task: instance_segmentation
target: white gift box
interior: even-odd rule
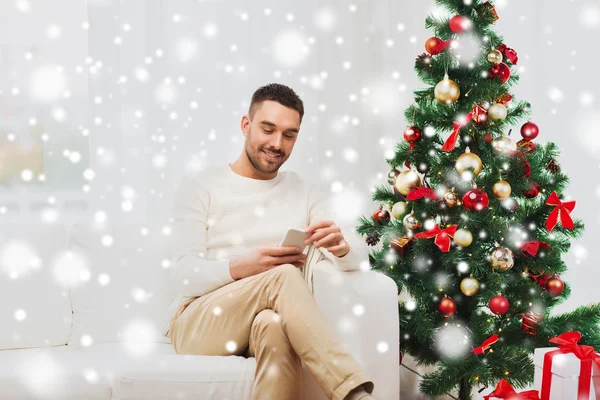
[[[552,379],[549,400],[585,400],[577,398],[581,360],[571,353],[561,354],[559,353],[553,357],[552,364]],[[534,355],[535,372],[534,379],[534,388],[539,391],[541,397],[542,374],[544,359],[544,355],[551,351],[557,350],[557,347],[535,348]],[[596,393],[598,393],[600,399],[600,372],[598,367],[593,362],[592,371],[592,378],[590,384],[590,395],[589,399],[596,399]]]

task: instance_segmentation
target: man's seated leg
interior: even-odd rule
[[[255,317],[251,331],[247,356],[255,357],[257,362],[252,396],[253,400],[268,400],[272,399],[291,400],[298,399],[302,384],[302,361],[295,352],[283,330],[281,323],[281,317],[271,309],[265,309]]]

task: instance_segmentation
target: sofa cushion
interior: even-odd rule
[[[101,359],[89,357],[82,358],[81,354],[77,354],[74,348],[63,345],[62,346],[0,351],[0,386],[3,398],[14,400],[36,399],[45,400],[110,400],[112,391],[111,385],[106,378],[106,370],[100,369]],[[118,360],[114,357],[114,366],[118,365]]]
[[[93,222],[80,223],[72,230],[70,243],[72,250],[82,253],[89,261],[88,279],[74,282],[71,289],[71,298],[73,310],[73,330],[67,345],[77,346],[89,343],[105,343],[117,341],[170,343],[169,338],[162,335],[162,330],[169,320],[168,309],[175,296],[168,279],[168,240],[158,227],[145,229],[142,224],[128,223],[113,227],[107,224],[98,225]]]
[[[67,343],[72,321],[72,314],[68,284],[63,278],[62,263],[67,250],[67,231],[62,225],[38,223],[11,223],[4,220],[0,234],[0,285],[2,297],[0,304],[0,349],[9,349],[61,345]]]
[[[169,400],[174,398],[202,400],[208,399],[236,400],[251,399],[254,372],[256,367],[256,361],[254,357],[247,358],[240,356],[217,356],[183,355],[171,354],[154,358],[151,366],[138,364],[122,372],[114,388],[114,396],[121,400]]]

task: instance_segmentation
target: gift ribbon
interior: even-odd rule
[[[511,385],[505,379],[501,379],[498,384],[495,390],[488,395],[482,397],[486,400],[488,400],[493,397],[510,400],[540,400],[537,390],[531,390],[519,393],[517,393]]]
[[[451,244],[450,237],[453,237],[459,225],[454,225],[442,230],[437,223],[432,230],[415,234],[413,238],[420,239],[427,238],[431,238],[435,237],[434,243],[439,247],[441,251],[445,252],[449,252],[450,246]]]
[[[560,216],[560,221],[563,227],[567,229],[574,229],[574,223],[570,215],[570,213],[574,208],[576,204],[576,201],[567,201],[565,202],[561,201],[556,192],[554,190],[549,197],[546,203],[547,205],[556,206],[549,215],[546,221],[546,227],[550,233],[557,224]]]
[[[530,256],[535,257],[537,254],[540,248],[551,250],[552,250],[552,248],[548,243],[541,241],[532,241],[528,242],[525,242],[521,244],[521,251],[524,257],[525,256],[530,255]]]
[[[566,332],[548,341],[559,345],[558,350],[549,351],[544,355],[542,377],[541,396],[541,400],[549,400],[551,387],[552,375],[552,360],[554,356],[561,354],[573,354],[581,360],[580,371],[578,382],[578,392],[577,400],[588,400],[590,397],[590,389],[593,364],[595,363],[600,368],[600,357],[591,346],[579,345],[577,343],[581,338],[581,332]],[[595,393],[596,400],[600,400],[600,393]]]
[[[496,343],[499,339],[496,333],[487,339],[479,346],[470,351],[475,354],[482,354],[491,347],[492,344]]]
[[[437,200],[437,196],[434,190],[430,188],[424,187],[419,187],[411,190],[411,191],[406,198],[408,200],[419,200],[425,198],[429,198],[433,200]]]

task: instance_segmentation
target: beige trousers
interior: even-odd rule
[[[231,355],[254,356],[257,363],[254,379],[252,400],[277,400],[298,399],[302,384],[302,371],[301,360],[305,363],[328,399],[343,400],[353,388],[364,384],[366,392],[373,393],[374,384],[344,347],[316,303],[299,269],[291,264],[283,264],[262,273],[232,282],[200,297],[190,299],[181,304],[171,321],[169,336],[177,354],[216,355],[220,356]]]

